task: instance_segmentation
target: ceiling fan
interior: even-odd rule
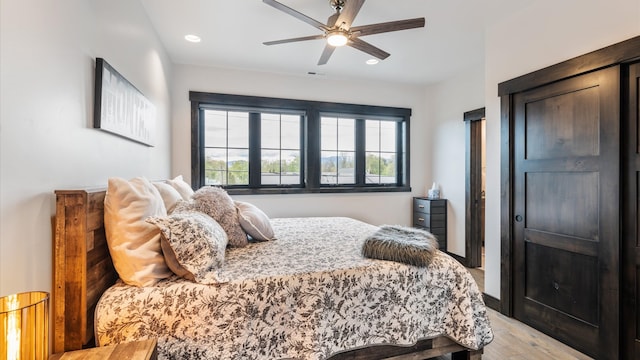
[[[327,23],[324,24],[274,0],[263,0],[263,2],[294,17],[315,27],[323,32],[322,34],[265,42],[264,45],[272,45],[309,40],[326,39],[327,43],[318,61],[318,65],[326,64],[333,53],[336,47],[347,45],[382,60],[386,59],[390,54],[360,39],[362,36],[409,29],[423,27],[425,26],[425,17],[351,27],[352,23],[362,6],[365,0],[328,0],[336,12],[328,18]]]

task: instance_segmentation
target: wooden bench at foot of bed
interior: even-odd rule
[[[117,280],[118,276],[113,266],[107,245],[104,227],[104,199],[106,190],[102,188],[95,189],[56,190],[56,209],[54,239],[54,251],[53,326],[54,330],[53,351],[55,353],[81,349],[94,346],[94,309],[101,295]],[[331,357],[332,360],[372,360],[376,359],[417,360],[452,353],[452,360],[481,360],[482,350],[471,350],[457,344],[444,336],[433,339],[423,340],[410,347],[386,345],[378,345],[344,352]]]

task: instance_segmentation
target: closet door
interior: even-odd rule
[[[514,278],[513,310],[516,318],[597,359],[617,359],[619,352],[619,264],[620,100],[620,67],[611,67],[513,95],[514,135],[514,205],[515,215],[513,220]]]
[[[622,150],[624,171],[623,186],[623,214],[622,218],[623,228],[623,285],[623,343],[624,359],[640,359],[640,308],[638,307],[640,291],[640,239],[638,228],[640,217],[638,209],[640,205],[640,123],[640,63],[629,66],[628,87],[628,110],[623,122]]]

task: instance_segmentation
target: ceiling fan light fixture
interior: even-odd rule
[[[343,46],[347,44],[348,40],[348,37],[346,33],[342,31],[333,31],[328,33],[327,38],[327,43],[332,46],[337,47]]]

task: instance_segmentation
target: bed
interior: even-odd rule
[[[54,283],[53,296],[54,352],[74,350],[86,347],[157,337],[160,357],[170,358],[176,355],[196,354],[192,358],[275,358],[322,359],[422,359],[451,353],[453,359],[481,359],[482,348],[493,339],[481,294],[472,278],[461,265],[445,254],[438,251],[428,269],[388,261],[354,258],[358,246],[345,241],[336,258],[323,263],[344,264],[337,270],[307,267],[311,261],[302,261],[298,269],[293,261],[279,267],[280,261],[275,260],[264,267],[242,266],[240,262],[275,255],[290,241],[298,241],[308,235],[310,229],[317,232],[339,229],[354,229],[350,236],[375,229],[372,225],[344,218],[272,219],[279,239],[269,244],[259,244],[227,253],[224,271],[218,274],[222,284],[200,285],[174,276],[151,287],[134,288],[121,282],[113,266],[107,246],[103,221],[105,189],[56,190],[56,207],[54,249]],[[230,306],[226,311],[216,311],[221,316],[210,316],[201,309],[217,304],[217,310]],[[167,313],[181,313],[182,321],[159,322]],[[339,295],[343,301],[337,301],[331,296],[348,283],[357,284]],[[416,284],[400,290],[382,284]],[[303,296],[298,291],[303,285],[314,290]],[[319,243],[315,242],[312,253],[325,251]],[[125,298],[132,299],[126,306],[113,305]],[[279,331],[260,330],[259,322]],[[139,306],[147,309],[156,308],[161,312],[154,315]],[[355,281],[363,274],[367,274],[367,281]],[[163,330],[170,327],[174,332],[168,336]],[[198,326],[187,326],[189,317]],[[209,346],[201,346],[203,341],[215,342]],[[315,310],[318,304],[329,313]],[[421,304],[417,298],[431,299]],[[300,252],[309,254],[310,250],[301,248]],[[395,296],[405,300],[390,301]],[[326,272],[332,273],[329,277],[321,277]],[[307,324],[302,318],[313,320]]]

